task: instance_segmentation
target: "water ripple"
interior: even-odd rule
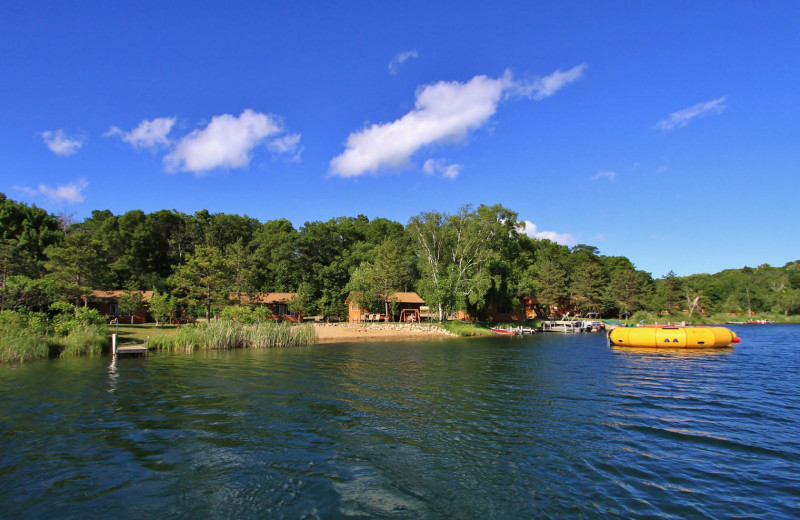
[[[155,355],[145,359],[121,359],[110,369],[103,358],[52,361],[0,368],[0,479],[0,518],[142,517],[215,518],[793,518],[800,505],[800,397],[796,392],[800,376],[800,327],[777,326],[741,331],[744,341],[734,349],[696,352],[627,350],[607,347],[601,335],[548,336],[425,343],[332,345],[282,350]]]

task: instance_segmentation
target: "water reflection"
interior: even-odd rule
[[[728,355],[734,353],[734,347],[698,348],[670,348],[660,347],[656,348],[644,347],[632,347],[613,345],[610,347],[613,351],[635,355],[640,354],[644,356],[651,355],[670,357],[699,357],[719,355]]]

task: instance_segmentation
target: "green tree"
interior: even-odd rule
[[[451,215],[435,212],[423,213],[411,218],[407,228],[416,244],[422,278],[419,285],[427,301],[438,308],[439,320],[444,319],[445,310],[454,310],[483,302],[494,281],[490,269],[491,265],[498,257],[498,252],[493,246],[500,235],[509,233],[509,227],[514,228],[515,222],[507,222],[508,217],[515,215],[500,206],[480,206],[476,211],[469,205],[464,205],[456,213]]]
[[[155,291],[149,303],[149,309],[151,314],[156,321],[157,326],[161,322],[165,322],[168,318],[170,314],[176,307],[175,298],[167,293],[161,293]]]
[[[41,275],[42,265],[46,258],[44,252],[46,248],[58,242],[63,236],[57,217],[35,206],[31,206],[8,199],[0,192],[0,244],[8,245],[16,249],[16,267],[17,271],[10,274],[22,274],[33,277]]]
[[[306,282],[300,285],[297,291],[297,295],[289,300],[287,303],[288,310],[292,313],[299,317],[301,317],[309,313],[312,307],[310,295],[311,288]]]
[[[130,314],[131,318],[131,324],[135,323],[134,322],[135,313],[144,306],[144,298],[143,293],[135,289],[135,283],[129,283],[127,289],[118,297],[118,304],[122,313]]]
[[[374,265],[368,262],[364,262],[354,270],[347,287],[349,291],[349,303],[357,305],[364,310],[375,311],[382,307],[385,300],[382,283],[380,278],[377,274]]]
[[[562,305],[568,298],[568,281],[566,271],[563,265],[555,260],[548,258],[542,258],[537,262],[538,286],[537,297],[540,303],[544,305],[547,310],[551,305],[556,306]]]
[[[294,289],[301,283],[303,270],[299,268],[299,251],[297,247],[298,233],[287,219],[267,221],[255,232],[252,244],[254,251],[253,259],[254,263],[255,285],[266,290],[286,292]]]
[[[612,273],[609,285],[609,291],[615,303],[620,311],[635,311],[643,308],[647,294],[649,282],[650,282],[648,273],[631,269],[623,269],[616,270]]]
[[[777,299],[777,306],[787,316],[791,313],[796,312],[800,307],[800,289],[786,287],[779,295]]]
[[[603,271],[598,263],[590,260],[577,264],[573,270],[570,286],[571,301],[580,312],[595,311],[599,308],[602,298],[604,283]]]
[[[176,268],[174,273],[170,278],[170,282],[182,299],[191,305],[200,306],[205,308],[206,319],[210,321],[212,305],[220,304],[226,300],[229,287],[231,283],[232,269],[229,259],[217,248],[212,246],[198,246],[193,254],[187,256],[186,263]]]
[[[61,295],[68,300],[74,301],[76,307],[89,305],[85,297],[95,288],[102,288],[107,275],[107,264],[102,249],[102,245],[91,237],[86,231],[79,228],[67,234],[61,244],[54,244],[47,247],[44,252],[48,259],[45,266],[49,272],[48,276],[54,281],[61,290]]]
[[[386,240],[379,246],[374,249],[374,262],[364,262],[354,270],[347,285],[351,301],[360,305],[363,309],[377,310],[382,307],[384,314],[389,315],[389,301],[392,294],[403,289],[404,284],[410,283],[411,261],[402,250],[399,241]]]
[[[256,292],[255,281],[255,276],[253,266],[253,257],[243,239],[239,239],[235,243],[231,244],[226,248],[225,253],[226,259],[230,267],[231,278],[230,281],[230,291],[237,304],[241,304],[243,296],[251,296]]]

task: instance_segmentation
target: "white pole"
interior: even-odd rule
[[[117,336],[116,334],[112,334],[112,356],[115,356],[116,354],[116,340]]]

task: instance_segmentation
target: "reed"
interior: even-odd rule
[[[174,334],[159,336],[150,340],[148,347],[153,349],[165,351],[186,351],[216,349],[253,348],[268,348],[307,345],[313,343],[316,339],[316,335],[312,325],[308,324],[291,326],[288,322],[274,323],[270,322],[253,324],[249,325],[231,321],[221,321],[214,323],[203,323],[191,326],[184,326]]]
[[[54,336],[52,332],[34,327],[4,327],[0,336],[0,362],[22,362],[54,356],[96,355],[101,353],[109,344],[108,335],[104,326],[86,325],[73,328],[63,336]]]
[[[109,343],[107,331],[105,326],[89,325],[84,325],[72,329],[66,336],[52,340],[51,345],[51,351],[57,352],[59,356],[98,355],[107,347]]]
[[[469,322],[451,321],[440,323],[434,324],[448,331],[463,337],[476,336],[490,335],[491,331],[488,327],[482,324],[477,324]]]
[[[47,357],[50,353],[50,348],[46,339],[39,331],[30,329],[18,329],[12,328],[3,330],[0,336],[0,362],[23,362]]]

